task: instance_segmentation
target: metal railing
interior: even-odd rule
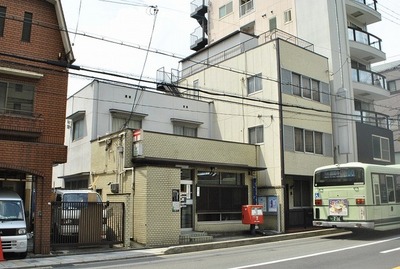
[[[382,49],[381,43],[381,39],[377,37],[376,36],[364,31],[350,27],[348,27],[348,32],[349,40],[368,45],[377,49],[381,51]]]
[[[365,5],[375,10],[377,10],[377,0],[352,0],[354,1]]]
[[[201,27],[197,27],[190,35],[191,40],[190,45],[193,46],[198,40],[206,38],[206,35],[203,28],[200,26]]]
[[[124,233],[124,203],[118,203],[78,202],[51,202],[51,236],[50,243],[52,248],[99,245],[111,245],[123,243]]]
[[[208,6],[208,2],[210,1],[207,0],[195,0],[190,3],[191,7],[191,13],[194,13],[198,7],[203,6]]]
[[[371,71],[358,69],[352,68],[352,79],[353,81],[375,86],[387,90],[387,88],[386,77],[380,74]]]
[[[355,111],[356,113],[355,117],[356,121],[366,124],[382,128],[389,129],[389,116],[384,114],[375,112],[373,111],[368,111],[362,110],[360,111]]]
[[[245,3],[240,6],[240,16],[242,16],[246,14],[254,9],[254,5],[253,0],[251,0]]]

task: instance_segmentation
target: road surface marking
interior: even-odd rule
[[[329,254],[332,253],[344,251],[359,248],[384,243],[400,239],[400,237],[395,237],[397,238],[394,238],[378,241],[360,245],[338,249],[322,252],[316,253],[300,256],[289,258],[278,260],[267,262],[261,263],[242,266],[229,268],[232,269],[242,269],[254,267],[267,265],[279,263],[289,261],[312,257]]]
[[[388,250],[384,251],[379,252],[382,254],[384,254],[396,251],[400,250],[400,248],[397,248]]]

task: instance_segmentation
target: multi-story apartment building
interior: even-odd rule
[[[54,164],[66,162],[67,151],[64,145],[65,113],[65,102],[67,94],[67,67],[73,63],[74,59],[66,28],[60,0],[16,0],[10,1],[0,0],[0,145],[2,149],[0,156],[0,188],[11,189],[17,192],[24,200],[27,213],[29,232],[34,230],[34,252],[46,254],[50,252],[50,208],[49,203],[51,194],[52,168]]]
[[[270,194],[273,188],[281,198],[285,217],[275,219],[287,227],[310,224],[312,199],[311,184],[313,169],[325,163],[343,163],[353,161],[386,164],[394,163],[393,136],[388,123],[388,116],[374,111],[373,102],[389,97],[385,77],[371,71],[371,64],[384,60],[385,56],[381,49],[381,39],[367,31],[367,25],[382,20],[375,1],[341,0],[337,1],[321,0],[302,1],[296,0],[275,0],[271,1],[253,0],[196,0],[191,2],[192,10],[191,16],[199,22],[200,26],[191,36],[191,48],[197,52],[182,60],[182,67],[177,84],[201,90],[198,98],[207,98],[206,90],[226,95],[225,101],[214,102],[218,116],[214,135],[224,140],[228,140],[262,144],[263,157],[260,161],[265,162],[268,171],[258,173],[258,191]],[[234,103],[230,94],[242,100]],[[233,115],[243,118],[235,120]]]
[[[395,160],[396,164],[400,164],[400,109],[398,105],[400,101],[400,61],[396,61],[388,63],[374,66],[373,71],[378,72],[386,77],[388,89],[390,92],[390,97],[391,98],[375,102],[375,110],[386,115],[389,115],[389,128],[393,131],[394,143],[394,148]]]

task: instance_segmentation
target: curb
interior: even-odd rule
[[[264,236],[260,237],[230,240],[217,242],[213,242],[198,244],[179,246],[169,247],[164,253],[165,255],[176,254],[199,251],[225,248],[241,246],[273,242],[289,240],[297,239],[301,238],[310,237],[331,235],[346,234],[350,232],[348,231],[334,228],[325,229],[312,231],[308,231],[295,233],[283,234],[278,234],[271,236]]]

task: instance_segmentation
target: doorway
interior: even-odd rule
[[[181,181],[180,198],[181,220],[181,230],[188,231],[193,231],[193,189],[192,170],[181,170]]]

